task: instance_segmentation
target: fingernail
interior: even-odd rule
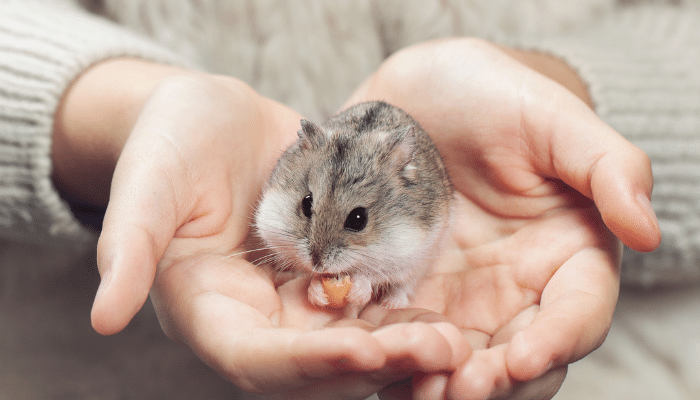
[[[644,209],[648,216],[650,223],[651,221],[658,230],[659,227],[659,223],[655,212],[648,197],[642,193],[638,193],[637,198],[638,204]]]
[[[550,361],[545,367],[531,378],[531,380],[534,380],[539,378],[543,376],[551,370],[554,366],[554,361]]]
[[[96,293],[95,296],[95,301],[96,303],[101,296],[102,296],[109,284],[111,280],[111,271],[104,271],[106,272],[102,275],[101,280]]]
[[[543,375],[551,370],[554,366],[554,361],[550,361],[541,375]]]

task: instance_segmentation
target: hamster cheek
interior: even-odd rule
[[[289,209],[293,199],[278,189],[269,189],[264,195],[257,209],[255,221],[257,230],[262,239],[269,245],[278,244],[288,242],[288,237],[293,225],[290,215],[294,211]]]

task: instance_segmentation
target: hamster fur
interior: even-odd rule
[[[356,105],[336,115],[321,126],[302,119],[298,140],[281,156],[264,190],[255,215],[255,226],[267,249],[276,253],[276,268],[311,274],[308,298],[315,305],[324,306],[328,303],[321,285],[321,276],[349,275],[354,283],[347,297],[348,303],[360,309],[374,299],[387,308],[403,308],[409,305],[417,283],[425,275],[447,226],[452,195],[452,188],[441,157],[429,136],[412,117],[398,108],[383,102],[368,102]]]

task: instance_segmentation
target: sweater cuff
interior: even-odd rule
[[[84,244],[94,241],[94,235],[79,223],[64,200],[59,195],[52,183],[51,149],[54,115],[62,96],[73,80],[90,66],[103,60],[115,57],[135,57],[153,61],[180,65],[185,64],[167,50],[116,26],[108,21],[91,15],[71,5],[58,3],[38,3],[28,0],[2,3],[0,9],[0,235],[10,238],[55,245],[65,243]]]
[[[700,282],[700,75],[697,71],[700,66],[700,14],[696,10],[679,7],[639,6],[621,13],[590,30],[549,38],[530,38],[516,45],[550,53],[563,59],[573,67],[587,84],[598,115],[631,142],[646,152],[651,159],[655,182],[652,203],[658,217],[663,238],[660,249],[644,255],[625,248],[622,272],[623,283],[641,286]]]

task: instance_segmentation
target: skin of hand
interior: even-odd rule
[[[459,327],[472,346],[473,354],[453,372],[415,373],[412,379],[388,387],[379,394],[382,399],[472,399],[495,398],[540,399],[553,397],[565,377],[567,365],[587,355],[602,343],[610,326],[618,295],[621,248],[618,238],[633,249],[650,252],[661,242],[658,223],[649,201],[653,184],[649,158],[603,122],[590,109],[585,89],[570,68],[552,57],[501,48],[477,39],[443,39],[406,48],[391,57],[354,94],[346,106],[362,101],[383,100],[405,109],[431,134],[445,160],[458,196],[448,244],[425,281],[418,289],[414,306],[437,312]],[[371,306],[360,316],[370,321],[387,318],[385,310]],[[544,66],[543,74],[534,70]]]
[[[340,311],[316,309],[305,300],[308,281],[297,279],[280,284],[274,275],[250,262],[259,257],[249,239],[253,210],[265,180],[282,151],[295,140],[301,115],[260,95],[235,79],[202,74],[136,60],[120,59],[101,62],[80,76],[65,95],[57,115],[54,146],[55,182],[65,196],[108,205],[98,246],[98,266],[102,279],[92,310],[92,326],[103,335],[121,331],[150,295],[166,335],[189,346],[207,364],[246,391],[280,395],[286,399],[364,398],[390,384],[417,372],[430,373],[453,370],[470,355],[470,346],[461,332],[442,315],[426,310],[401,310],[374,318],[372,322],[343,318]]]
[[[647,158],[604,125],[581,103],[572,104],[571,94],[483,42],[468,40],[434,43],[409,49],[389,60],[352,100],[380,98],[405,108],[436,136],[461,194],[450,245],[415,301],[423,310],[386,311],[370,307],[361,320],[344,320],[335,314],[308,308],[304,293],[306,282],[295,280],[281,286],[246,260],[229,255],[248,250],[248,228],[255,198],[276,157],[294,138],[300,116],[257,95],[240,83],[219,77],[214,84],[183,71],[126,60],[103,63],[84,74],[70,90],[59,112],[54,156],[57,187],[72,194],[106,202],[105,192],[87,189],[83,183],[109,178],[117,160],[105,226],[97,252],[103,280],[93,308],[93,326],[103,334],[120,331],[145,301],[153,280],[152,298],[166,334],[189,345],[199,356],[226,377],[249,391],[286,392],[285,398],[361,397],[413,374],[412,388],[418,398],[508,396],[551,397],[562,382],[566,363],[585,355],[602,342],[616,300],[619,246],[601,222],[599,214],[578,191],[595,200],[609,228],[635,249],[649,250],[659,242],[652,210],[643,203],[652,188]],[[573,107],[570,120],[554,119],[553,105]],[[468,77],[476,72],[495,83],[495,92]],[[483,118],[503,104],[502,99],[511,101],[493,121]],[[601,152],[600,159],[581,157],[586,149]],[[510,124],[514,110],[526,125]],[[382,395],[401,395],[395,384]],[[478,350],[466,361],[470,351],[465,338]],[[481,88],[479,99],[464,95]],[[566,136],[586,130],[584,136]]]

